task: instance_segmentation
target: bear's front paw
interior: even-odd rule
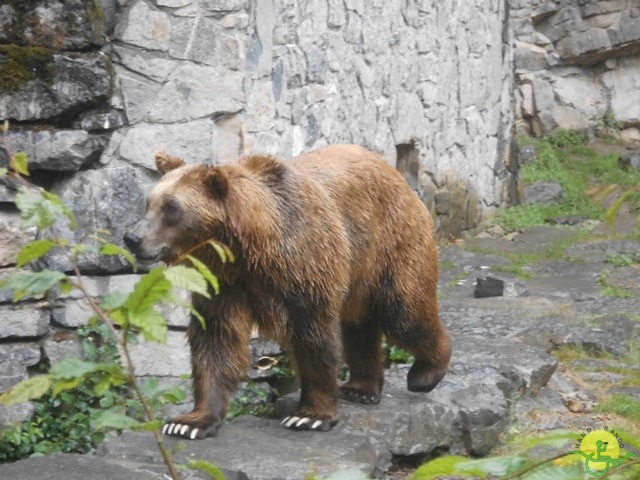
[[[338,423],[338,419],[331,418],[327,419],[318,419],[313,417],[303,416],[292,416],[288,416],[280,423],[287,428],[295,430],[325,431],[329,431]]]
[[[162,431],[162,434],[180,437],[193,440],[197,439],[201,439],[215,435],[221,424],[219,421],[211,421],[209,422],[201,420],[196,421],[178,418],[164,424]]]

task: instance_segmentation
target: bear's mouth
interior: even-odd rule
[[[147,252],[139,252],[135,253],[135,257],[137,262],[140,266],[148,267],[156,263],[160,262],[164,260],[164,256],[168,249],[166,247],[161,249],[155,254],[151,254]]]

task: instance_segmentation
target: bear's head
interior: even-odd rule
[[[173,263],[216,236],[221,240],[225,233],[221,231],[215,236],[216,230],[224,230],[226,223],[224,201],[229,189],[228,168],[205,165],[186,165],[181,159],[158,152],[155,159],[157,169],[163,176],[149,193],[145,215],[135,228],[125,234],[124,239],[126,245],[142,264],[148,264],[160,261],[167,263]]]

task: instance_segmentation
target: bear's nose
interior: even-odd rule
[[[134,233],[128,232],[124,236],[124,241],[127,246],[129,250],[135,253],[139,250],[142,241],[141,237]]]

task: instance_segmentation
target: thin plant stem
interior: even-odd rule
[[[76,276],[76,282],[74,285],[80,290],[92,309],[96,314],[108,327],[121,347],[124,354],[129,377],[129,381],[143,407],[147,421],[154,421],[154,416],[152,410],[138,384],[135,374],[135,368],[131,358],[128,347],[127,336],[130,330],[126,327],[120,336],[114,324],[108,316],[89,294],[82,282],[82,275],[75,259],[68,251],[64,245],[58,240],[57,244],[61,247],[70,263]],[[162,436],[157,428],[152,430],[155,440],[166,464],[173,480],[180,480],[179,474],[176,468],[171,455],[162,441]]]
[[[89,294],[82,281],[83,276],[77,264],[76,257],[70,253],[59,237],[55,237],[55,241],[62,250],[70,263],[76,276],[76,282],[74,282],[74,286],[79,289],[91,308],[100,319],[110,330],[121,347],[125,357],[130,384],[133,388],[144,410],[146,419],[150,422],[154,420],[154,416],[152,410],[143,393],[136,379],[134,365],[132,361],[128,347],[127,336],[129,332],[128,328],[123,329],[123,335],[119,335],[115,324]],[[165,463],[173,480],[180,480],[180,476],[173,461],[172,457],[162,440],[162,436],[157,428],[152,430],[153,435]],[[33,185],[25,179],[16,171],[8,173],[26,187],[32,187]],[[2,143],[4,148],[11,159],[11,153],[4,144],[4,132],[3,130]]]
[[[541,461],[529,466],[524,469],[503,478],[503,480],[512,480],[517,479],[521,477],[525,474],[545,464],[564,457],[569,455],[572,453],[562,453],[555,456]]]

